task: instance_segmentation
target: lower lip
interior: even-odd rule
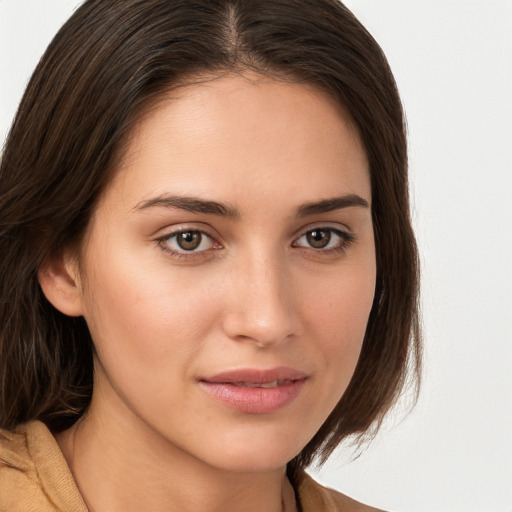
[[[292,402],[299,394],[302,388],[305,383],[306,379],[301,379],[271,388],[237,386],[232,384],[224,383],[215,383],[200,381],[201,386],[209,395],[218,400],[227,406],[246,413],[255,414],[268,414],[278,410]]]

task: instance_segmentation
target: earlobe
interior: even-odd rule
[[[64,314],[70,316],[79,316],[83,315],[83,299],[82,288],[76,263],[70,256],[63,251],[57,254],[47,258],[38,270],[38,280],[43,291],[46,297],[54,307]]]

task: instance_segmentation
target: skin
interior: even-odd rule
[[[84,315],[97,350],[93,399],[87,414],[70,429],[56,437],[90,511],[266,511],[294,510],[293,492],[285,475],[285,466],[315,434],[346,390],[358,359],[375,289],[375,256],[368,163],[362,143],[344,111],[323,93],[307,86],[248,75],[231,75],[175,90],[144,116],[132,133],[116,175],[102,195],[91,220],[79,257],[68,251],[49,260],[38,276],[44,291],[56,307],[68,315]],[[301,391],[291,403],[270,414],[249,414],[214,400],[198,385],[201,377],[239,368],[270,368],[288,366],[308,375]],[[167,196],[194,198],[225,204],[237,212],[237,217],[197,212],[148,202]],[[358,195],[369,206],[354,205],[323,212],[298,215],[300,206],[346,195]],[[204,231],[201,244],[196,251],[182,251],[172,234],[181,230]],[[327,248],[313,248],[305,234],[321,227],[332,237]],[[350,242],[335,234],[334,229],[353,237]]]

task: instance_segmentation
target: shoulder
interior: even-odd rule
[[[87,511],[86,507],[76,488],[71,474],[63,456],[53,436],[44,424],[37,421],[18,426],[14,431],[0,430],[0,512],[52,512],[58,510],[72,510],[78,512]]]
[[[306,473],[302,473],[297,487],[297,491],[302,510],[302,512],[375,512],[384,512],[381,510],[361,503],[339,492],[321,485],[308,475]]]

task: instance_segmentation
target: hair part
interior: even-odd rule
[[[227,73],[254,71],[266,77],[304,83],[324,91],[348,113],[361,138],[369,159],[377,266],[376,292],[358,365],[347,391],[317,434],[290,464],[292,474],[318,458],[323,462],[340,442],[351,435],[363,437],[374,433],[403,388],[407,375],[414,375],[419,386],[421,342],[418,308],[419,264],[409,210],[405,121],[397,89],[383,51],[347,8],[335,0],[88,0],[75,12],[52,41],[30,80],[6,143],[0,169],[0,427],[8,428],[33,419],[42,420],[53,432],[69,428],[85,411],[91,399],[93,375],[93,344],[84,318],[66,317],[51,306],[42,293],[36,274],[46,258],[65,247],[80,245],[98,198],[115,172],[124,144],[138,118],[171,88]]]

